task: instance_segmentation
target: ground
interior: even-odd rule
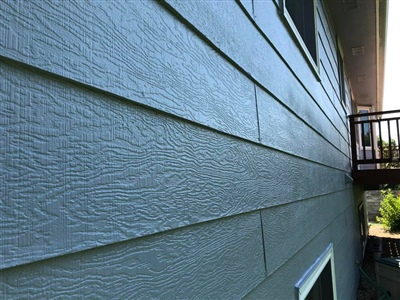
[[[369,229],[369,237],[364,260],[362,265],[362,269],[367,275],[370,279],[376,282],[375,265],[375,261],[373,249],[373,240],[377,238],[382,238],[382,252],[381,257],[400,257],[400,233],[392,233],[385,231],[381,224],[372,223]],[[378,289],[375,284],[370,281],[365,275],[361,274],[358,292],[357,300],[374,300],[378,299]]]
[[[391,233],[384,230],[383,226],[377,223],[371,223],[370,227],[369,228],[369,236],[374,236],[378,237],[387,238],[400,239],[400,233]]]

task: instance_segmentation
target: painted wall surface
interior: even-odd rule
[[[136,1],[0,2],[0,47],[0,170],[1,202],[0,297],[10,299],[42,298],[199,299],[242,299],[295,299],[294,286],[331,242],[334,248],[336,278],[339,298],[354,299],[359,275],[354,262],[360,258],[357,206],[362,196],[344,177],[350,171],[347,117],[350,104],[348,90],[345,105],[340,100],[336,45],[333,28],[321,3],[317,2],[316,10],[318,33],[319,71],[315,73],[297,42],[276,1]]]

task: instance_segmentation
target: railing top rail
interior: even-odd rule
[[[400,141],[400,108],[399,110],[385,111],[366,113],[353,114],[348,116],[350,123],[351,145],[352,159],[353,177],[358,184],[369,184],[400,183],[400,147],[398,144]],[[382,140],[382,134],[381,130],[386,129],[386,124],[390,142],[384,146],[382,142],[377,141]],[[393,136],[397,145],[391,143]],[[369,123],[369,127],[362,126]]]
[[[398,120],[400,119],[400,115],[399,117],[387,118],[376,119],[360,120],[354,121],[355,124],[359,124],[372,123],[377,123],[387,121],[391,121]]]
[[[393,110],[389,111],[384,111],[368,113],[360,113],[349,115],[347,116],[350,118],[360,117],[371,116],[383,115],[387,114],[396,113],[400,113],[400,110]]]

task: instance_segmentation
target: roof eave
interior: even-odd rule
[[[386,45],[387,36],[388,4],[387,0],[376,0],[377,11],[376,21],[377,19],[377,31],[378,35],[377,40],[377,80],[378,78],[377,87],[377,97],[376,105],[378,111],[383,111],[383,99],[384,87],[385,67]]]

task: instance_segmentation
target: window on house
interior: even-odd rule
[[[306,50],[313,61],[317,65],[318,58],[317,51],[316,33],[315,14],[315,7],[314,0],[284,0],[285,15],[299,40],[300,44],[304,47],[305,45]]]
[[[337,49],[337,58],[338,70],[339,90],[339,94],[340,100],[344,107],[346,106],[346,81],[345,70],[342,53],[340,43],[338,36],[336,37]]]
[[[324,252],[310,268],[306,273],[299,281],[296,285],[296,289],[298,292],[298,300],[337,300],[336,291],[336,284],[334,268],[333,250],[333,246],[331,243]]]
[[[361,124],[360,129],[359,136],[360,144],[364,147],[371,147],[372,140],[371,139],[371,124],[367,122]],[[371,109],[370,107],[358,107],[358,113],[361,114],[365,114],[370,113]],[[362,116],[358,119],[361,121],[369,121],[369,116]]]
[[[331,265],[328,263],[324,268],[309,292],[306,297],[305,299],[308,300],[333,300],[333,290],[332,279],[331,272],[332,274]]]
[[[346,83],[345,76],[344,65],[342,57],[340,51],[338,51],[338,66],[339,80],[339,84],[340,94],[339,96],[342,103],[344,105],[346,104],[345,99],[346,99],[345,90],[345,81]]]

